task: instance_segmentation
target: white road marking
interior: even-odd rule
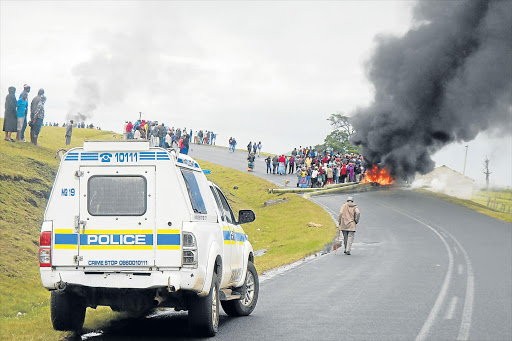
[[[416,338],[417,341],[424,340],[426,339],[432,327],[436,321],[439,315],[449,289],[450,284],[453,274],[453,254],[449,245],[443,235],[439,232],[433,227],[415,218],[400,210],[382,203],[382,205],[386,206],[395,211],[427,227],[439,237],[445,246],[447,251],[449,260],[448,269],[446,273],[445,278],[437,298],[422,328]]]
[[[454,296],[451,301],[444,318],[445,320],[449,320],[453,319],[454,314],[458,300],[458,296]]]
[[[460,243],[451,235],[450,236],[460,249],[465,258],[467,271],[467,277],[466,294],[461,323],[457,340],[467,340],[469,337],[469,333],[471,326],[471,322],[473,309],[474,295],[474,275],[471,261],[466,251]]]
[[[312,198],[307,199],[313,202],[321,207],[330,214],[330,215],[337,227],[338,221],[338,214],[334,211],[318,201]]]
[[[259,275],[259,283],[261,284],[278,276],[282,276],[285,273],[289,271],[303,266],[312,262],[314,262],[322,258],[329,253],[323,254],[318,253],[309,256],[290,264],[285,265],[280,267],[265,271],[265,272]]]
[[[467,252],[457,239],[455,239],[452,235],[442,228],[438,227],[443,233],[453,240],[461,251],[465,259],[467,271],[467,279],[465,301],[462,314],[461,323],[457,340],[467,340],[469,337],[473,309],[474,297],[474,275],[471,261]],[[381,204],[390,208],[400,213],[413,219],[435,231],[445,244],[449,253],[449,257],[453,257],[446,242],[438,232],[430,226],[416,219],[397,209],[382,203]],[[438,302],[436,301],[430,315],[417,338],[417,340],[421,340],[420,335],[424,338],[427,334],[422,334]],[[441,296],[443,289],[442,289],[439,296]],[[459,274],[461,268],[459,264]]]
[[[464,270],[464,266],[461,264],[459,264],[458,267],[458,274],[461,275],[463,274]]]
[[[457,247],[454,247],[455,254],[458,255],[459,255],[459,252]]]

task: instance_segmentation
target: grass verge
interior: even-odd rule
[[[462,199],[455,197],[449,196],[445,194],[430,191],[423,189],[415,189],[415,191],[433,196],[450,202],[455,203],[478,212],[497,219],[507,222],[512,222],[512,214],[495,211],[480,203],[472,200]]]

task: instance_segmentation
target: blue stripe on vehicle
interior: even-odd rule
[[[81,161],[97,161],[98,159],[98,153],[90,153],[84,152],[82,153],[81,154]]]
[[[155,152],[140,152],[139,155],[141,161],[146,161],[155,160]]]
[[[240,233],[236,232],[236,241],[243,242],[246,240],[246,236],[245,233]]]
[[[157,244],[160,245],[180,245],[180,234],[158,234],[157,237]]]
[[[78,235],[76,234],[64,234],[56,233],[55,236],[55,244],[58,245],[62,244],[71,245],[77,245],[78,243]]]
[[[65,161],[78,161],[78,159],[79,153],[68,153],[65,159]]]
[[[188,160],[179,158],[177,159],[178,163],[181,163],[190,167],[200,168],[199,167],[199,165],[197,163],[190,160]]]

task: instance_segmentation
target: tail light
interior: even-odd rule
[[[41,233],[40,238],[40,246],[38,256],[39,254],[39,261],[40,267],[50,267],[51,265],[51,244],[52,232],[50,231],[46,231]]]
[[[197,266],[197,244],[195,236],[189,232],[183,232],[183,257],[182,261],[184,266],[190,266],[194,267]]]

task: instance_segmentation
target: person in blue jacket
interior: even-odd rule
[[[26,112],[28,105],[28,93],[24,91],[22,94],[21,98],[17,101],[17,110],[16,108],[17,116],[17,134],[16,138],[19,142],[23,140],[22,135],[22,131],[26,117]]]
[[[27,125],[27,119],[28,109],[28,105],[25,108],[23,126],[22,124],[21,135],[21,141],[26,142],[25,137],[25,132]],[[27,83],[26,85],[25,83],[23,92],[20,94],[19,99],[22,99],[23,94],[27,94],[26,99],[28,104],[28,94],[30,92],[31,88]]]

